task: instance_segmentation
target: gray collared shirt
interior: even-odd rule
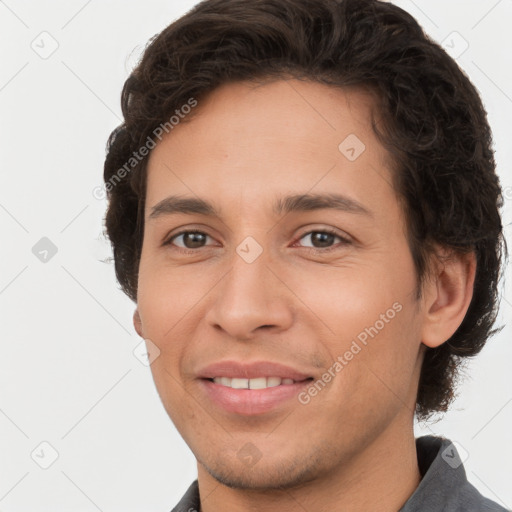
[[[416,444],[419,469],[422,477],[420,484],[404,505],[398,512],[507,512],[507,509],[485,497],[467,480],[466,473],[459,454],[456,448],[450,440],[440,437],[424,436],[416,439]],[[200,503],[198,483],[196,479],[191,485],[179,503],[171,512],[198,512]]]

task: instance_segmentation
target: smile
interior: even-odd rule
[[[234,389],[264,389],[284,385],[291,385],[295,383],[294,379],[277,377],[258,377],[249,379],[245,378],[216,377],[211,379],[214,383]]]

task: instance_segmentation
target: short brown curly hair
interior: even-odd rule
[[[336,87],[363,87],[375,91],[383,124],[380,129],[372,118],[373,129],[395,163],[394,186],[402,202],[408,226],[408,239],[419,285],[425,281],[435,242],[457,253],[476,252],[477,266],[473,297],[464,320],[450,339],[437,348],[427,348],[420,377],[416,410],[419,419],[426,419],[434,412],[447,410],[454,397],[455,380],[464,357],[477,355],[489,337],[502,329],[492,329],[499,307],[498,285],[504,248],[508,256],[499,210],[503,204],[501,188],[496,174],[491,132],[479,94],[464,73],[439,45],[427,37],[414,18],[393,4],[374,0],[204,0],[150,41],[139,63],[125,83],[122,93],[122,109],[125,121],[108,139],[104,175],[109,203],[105,219],[106,233],[112,244],[117,278],[124,292],[136,303],[138,272],[144,229],[144,211],[147,157],[134,162],[129,170],[126,166],[137,150],[145,145],[155,130],[193,97],[199,101],[221,84],[234,81],[252,81],[290,77],[315,81]]]

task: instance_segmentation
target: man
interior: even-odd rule
[[[198,476],[174,511],[431,511],[506,510],[483,496],[467,480],[456,447],[447,439],[428,436],[414,440],[413,417],[424,419],[435,411],[446,411],[452,399],[459,359],[478,353],[491,334],[496,315],[503,238],[499,209],[503,203],[491,147],[491,134],[478,93],[451,58],[425,35],[412,17],[394,5],[373,0],[205,0],[154,38],[123,89],[124,124],[111,135],[104,176],[109,199],[106,227],[113,246],[117,278],[126,294],[135,301],[134,327],[146,341],[153,376],[164,407],[198,461]]]

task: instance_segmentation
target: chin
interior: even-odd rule
[[[205,467],[206,471],[216,480],[220,483],[230,488],[242,490],[265,491],[290,489],[299,487],[315,479],[313,476],[308,475],[308,471],[299,473],[290,471],[290,468],[282,468],[277,475],[275,465],[272,471],[267,467],[258,471],[245,468],[239,469],[237,471],[227,468],[213,468]]]
[[[318,454],[304,454],[297,460],[292,460],[288,457],[284,457],[282,453],[276,453],[275,458],[269,460],[264,456],[253,464],[243,462],[236,457],[232,460],[228,457],[219,457],[212,461],[205,462],[201,460],[199,464],[218,482],[228,487],[241,490],[266,491],[299,488],[321,476],[322,473],[330,469],[323,466],[328,462],[326,454],[322,455]]]

